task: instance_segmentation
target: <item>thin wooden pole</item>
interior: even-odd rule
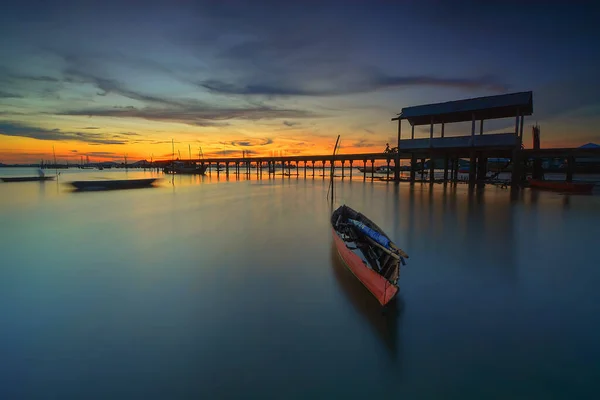
[[[55,169],[55,174],[58,178],[57,166],[57,162],[56,159],[55,148],[53,144],[53,154]]]
[[[397,151],[395,155],[395,158],[396,162],[395,164],[394,179],[397,182],[401,181],[400,180],[400,175],[399,162],[400,158],[401,136],[401,120],[402,119],[398,118],[398,130],[397,137],[398,135],[397,142]]]
[[[340,135],[338,135],[334,148],[331,161],[330,183],[331,195],[331,200],[333,205],[334,199],[334,185],[333,181],[334,175],[334,169],[335,155],[339,141],[340,137]]]
[[[430,125],[430,148],[431,146],[431,142],[433,138],[433,133],[434,123],[432,118]]]

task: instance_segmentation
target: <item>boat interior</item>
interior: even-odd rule
[[[342,206],[332,213],[332,223],[333,227],[348,248],[360,257],[367,266],[384,277],[394,284],[396,284],[399,274],[399,263],[404,261],[402,257],[391,250],[385,249],[377,243],[371,238],[355,226],[350,220],[358,221],[370,228],[385,236],[379,227],[361,214],[346,206]]]

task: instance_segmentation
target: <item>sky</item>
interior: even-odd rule
[[[77,162],[84,156],[93,161],[171,159],[173,140],[176,157],[203,156],[284,155],[331,153],[337,135],[341,135],[341,153],[382,152],[388,142],[394,147],[398,123],[390,121],[403,107],[520,91],[533,91],[534,115],[525,118],[525,147],[531,147],[531,125],[537,122],[541,126],[542,147],[575,147],[600,140],[600,64],[598,11],[593,2],[513,1],[310,1],[194,1],[188,0],[6,1],[0,7],[0,163],[35,162],[52,157],[53,147],[59,160]],[[514,129],[514,120],[486,121],[484,132],[504,132]],[[469,134],[470,124],[448,124],[444,129],[447,136]],[[429,127],[416,127],[416,137],[427,137]],[[407,123],[402,128],[406,134],[411,129]]]

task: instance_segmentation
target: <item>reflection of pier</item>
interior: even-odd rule
[[[517,266],[519,243],[523,243],[522,234],[516,227],[518,211],[509,197],[501,195],[495,190],[469,191],[456,186],[437,186],[431,187],[418,185],[405,190],[400,190],[393,196],[398,196],[397,207],[398,213],[396,241],[420,256],[420,263],[430,263],[428,270],[434,274],[447,271],[447,268],[471,268],[475,271],[480,271],[483,277],[493,273],[498,282],[514,283],[518,277]],[[435,243],[435,252],[431,252],[431,243]],[[518,191],[520,196],[528,192]],[[430,240],[418,240],[426,237]]]
[[[384,309],[372,296],[368,291],[345,266],[341,260],[334,245],[331,245],[331,260],[334,273],[336,279],[342,288],[343,292],[350,301],[358,313],[364,317],[376,332],[388,350],[392,359],[396,360],[398,356],[398,330],[399,320],[403,311],[404,304],[402,298],[396,296]]]

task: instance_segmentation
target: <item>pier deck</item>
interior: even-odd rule
[[[275,165],[279,164],[290,169],[293,163],[295,168],[304,167],[304,176],[309,167],[314,172],[316,168],[322,169],[324,177],[326,166],[334,164],[342,167],[342,178],[346,164],[350,167],[350,178],[352,174],[352,167],[364,167],[363,175],[365,179],[369,173],[373,179],[373,168],[368,172],[366,166],[373,167],[376,162],[382,161],[386,164],[389,178],[390,169],[394,174],[394,180],[400,181],[400,170],[406,170],[406,166],[402,167],[402,160],[410,160],[410,181],[415,183],[417,171],[424,175],[425,160],[441,160],[444,167],[444,181],[458,181],[459,159],[469,159],[469,177],[468,182],[471,187],[484,180],[487,172],[488,158],[501,158],[510,159],[511,187],[518,187],[524,180],[525,165],[530,159],[544,157],[563,158],[567,160],[567,181],[571,180],[576,157],[600,157],[600,149],[571,148],[551,149],[522,149],[524,117],[533,114],[533,92],[521,92],[495,96],[491,96],[403,108],[401,112],[391,121],[398,121],[398,146],[389,152],[352,154],[324,155],[317,155],[234,157],[218,157],[190,160],[209,165],[209,174],[213,165],[217,165],[217,174],[222,165],[227,175],[231,166],[236,174],[240,174],[240,166],[250,174],[251,165],[256,166],[257,174],[262,173],[262,169],[266,169],[269,174],[274,173]],[[516,118],[514,131],[502,133],[484,134],[483,128],[485,119]],[[445,123],[471,122],[470,135],[445,137]],[[414,127],[420,125],[430,125],[430,138],[414,138]],[[401,137],[401,124],[404,119],[411,125],[411,138],[406,140]],[[429,162],[429,181],[434,182],[434,172],[435,162]],[[434,137],[434,128],[437,124],[441,125],[440,137]],[[168,165],[172,160],[156,161],[156,165]],[[479,132],[476,133],[476,122],[479,122]]]

